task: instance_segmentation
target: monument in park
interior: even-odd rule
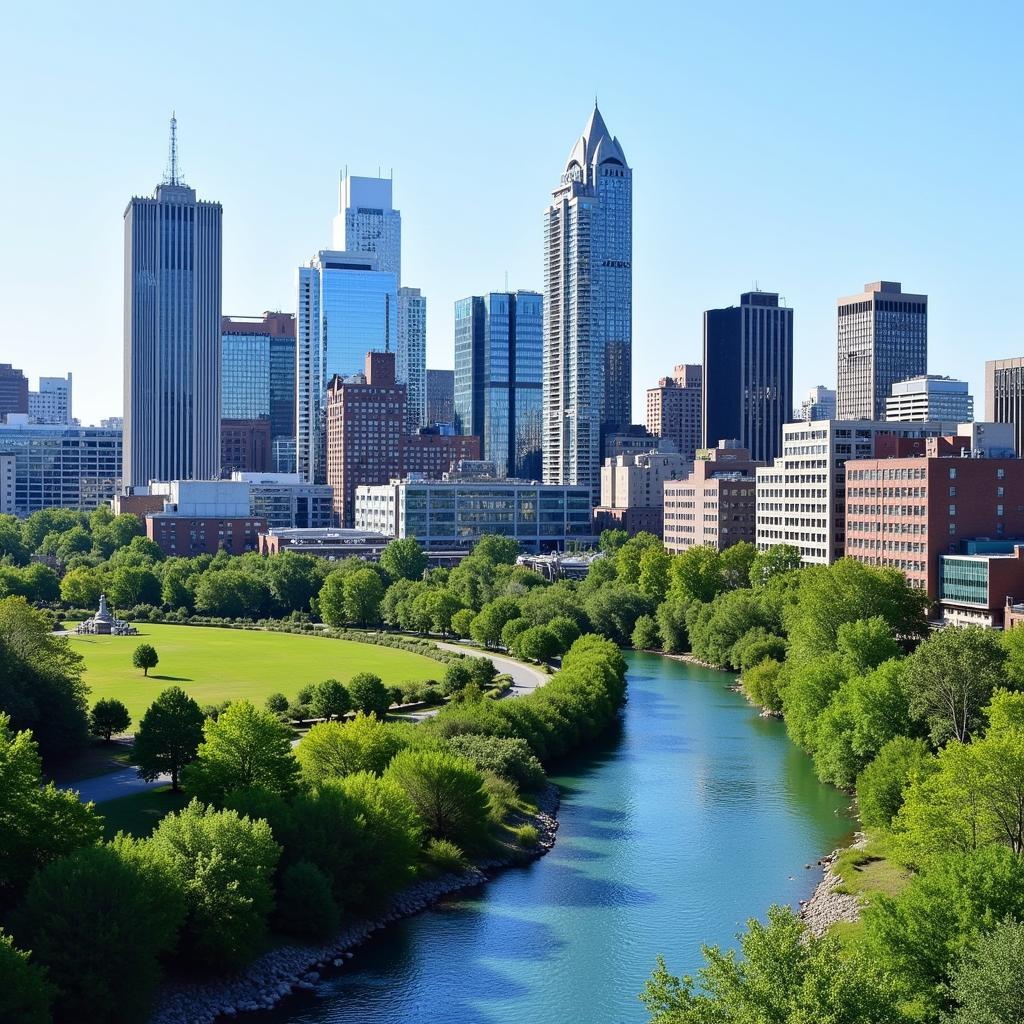
[[[96,635],[137,635],[137,629],[126,621],[115,618],[109,609],[105,594],[101,594],[98,609],[94,616],[80,623],[76,628],[76,633]]]

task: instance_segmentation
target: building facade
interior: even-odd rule
[[[429,369],[426,371],[427,393],[426,426],[453,424],[455,417],[454,394],[455,370]]]
[[[491,478],[454,478],[442,481],[395,480],[385,485],[357,487],[355,527],[399,538],[415,537],[426,547],[470,548],[484,533],[515,538],[526,551],[560,550],[568,544],[590,545],[595,539],[592,531],[590,488]]]
[[[986,361],[985,366],[985,417],[987,421],[1012,424],[1015,432],[1015,446],[1018,454],[1024,453],[1024,357]]]
[[[69,425],[73,424],[72,407],[72,375],[69,371],[67,377],[39,377],[39,391],[28,391],[28,414],[33,422],[42,424]]]
[[[663,488],[663,541],[667,551],[681,552],[695,546],[711,546],[721,551],[741,541],[753,543],[756,531],[756,471],[759,464],[751,458],[749,450],[722,442],[715,448],[700,451],[690,472],[684,478],[665,481]]]
[[[397,276],[391,271],[380,271],[377,256],[325,249],[298,271],[297,326],[297,372],[296,449],[298,470],[310,482],[326,482],[326,384],[336,376],[347,377],[361,373],[367,351],[396,353],[398,331]]]
[[[16,456],[12,453],[0,451],[0,515],[16,515]]]
[[[631,536],[643,530],[661,537],[663,525],[663,487],[666,480],[675,480],[689,473],[693,467],[693,461],[678,453],[665,453],[650,451],[642,454],[626,454],[606,459],[601,471],[601,504],[594,509],[595,534],[607,529],[625,529]]]
[[[779,294],[758,291],[741,294],[739,306],[705,311],[702,414],[702,438],[704,448],[714,448],[722,439],[734,439],[751,452],[754,461],[769,462],[781,452],[783,424],[789,421],[792,409],[793,340],[793,309],[779,305]]]
[[[886,402],[894,383],[927,374],[927,341],[928,299],[926,295],[903,293],[900,282],[877,281],[865,285],[864,293],[841,298],[837,301],[838,335],[837,417],[842,420],[882,420],[885,416]]]
[[[223,473],[229,475],[237,471],[268,472],[273,471],[271,423],[269,418],[245,419],[230,419],[222,418],[220,422],[220,458]]]
[[[835,419],[837,398],[835,390],[820,385],[811,388],[802,403],[798,414],[795,418],[806,422],[810,421]]]
[[[214,478],[219,474],[220,346],[222,271],[222,205],[197,199],[195,190],[185,185],[177,170],[175,142],[176,125],[172,117],[172,159],[166,176],[151,198],[134,197],[125,212],[124,377],[124,482],[142,484],[152,479]]]
[[[456,431],[481,438],[482,458],[494,462],[497,476],[539,480],[542,469],[542,420],[543,298],[538,292],[517,291],[474,296],[455,302],[455,353],[454,398]]]
[[[697,448],[702,446],[701,420],[702,416],[702,384],[703,372],[701,364],[683,364],[675,366],[672,377],[661,378],[656,387],[647,389],[646,428],[654,436],[672,439],[677,451],[687,459],[693,459]]]
[[[233,555],[258,550],[259,534],[266,529],[265,521],[251,514],[249,484],[238,481],[206,480],[174,480],[165,482],[154,481],[149,486],[151,497],[163,497],[163,509],[145,514],[146,535],[169,556],[191,557],[203,553],[215,554],[222,549]]]
[[[894,383],[885,405],[885,420],[890,421],[908,422],[934,420],[969,422],[974,419],[974,398],[969,394],[967,382],[943,376],[924,375]]]
[[[352,176],[345,172],[341,175],[339,191],[339,212],[334,221],[332,246],[337,250],[355,253],[368,253],[376,256],[379,270],[393,275],[397,283],[401,282],[401,213],[393,207],[393,181],[389,178]]]
[[[2,423],[8,414],[29,414],[28,380],[22,370],[15,368],[10,363],[0,363],[0,423]]]
[[[440,479],[462,460],[481,460],[481,449],[480,438],[472,435],[456,435],[442,434],[435,428],[425,428],[419,432],[404,436],[400,440],[399,465],[399,476],[404,478],[416,475],[425,479]]]
[[[395,381],[395,357],[393,352],[368,352],[365,356],[365,373],[346,379],[336,376],[329,385],[327,403],[327,483],[333,488],[335,524],[350,528],[353,523],[356,486],[363,484],[381,484],[398,475],[401,444],[406,422],[406,388]]]
[[[11,414],[6,424],[0,425],[0,452],[14,458],[13,513],[24,517],[39,509],[59,507],[89,510],[110,501],[120,489],[123,460],[122,431],[103,428],[30,424],[27,414]]]
[[[419,288],[400,287],[398,291],[398,341],[396,353],[396,381],[407,386],[407,411],[406,432],[413,433],[421,427],[427,426],[426,369],[426,299]]]
[[[317,529],[331,526],[333,518],[333,491],[329,486],[309,484],[298,474],[247,472],[234,472],[231,481],[248,483],[249,487],[249,508],[251,515],[264,521],[269,529]]]
[[[619,141],[610,134],[596,105],[589,121],[572,150],[544,218],[543,480],[548,483],[588,486],[595,500],[599,495],[602,433],[631,423],[632,269],[632,174]]]
[[[846,555],[867,564],[900,569],[912,587],[922,590],[933,603],[940,599],[941,557],[963,553],[963,543],[982,539],[998,541],[1024,538],[1024,462],[1018,459],[986,458],[960,455],[970,442],[968,437],[949,436],[929,440],[926,456],[855,460],[846,464]]]

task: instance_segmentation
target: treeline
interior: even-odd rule
[[[473,856],[536,843],[536,830],[521,822],[524,797],[544,783],[543,761],[587,741],[607,726],[624,700],[625,662],[614,643],[589,634],[574,640],[556,677],[535,693],[497,704],[470,695],[418,727],[359,713],[354,720],[317,723],[293,750],[291,730],[271,712],[237,700],[211,719],[178,687],[164,692],[140,723],[137,741],[151,770],[172,770],[192,800],[183,810],[166,816],[148,839],[124,836],[103,844],[101,812],[72,795],[41,785],[38,748],[29,731],[12,732],[5,716],[0,717],[0,916],[8,935],[0,934],[0,1018],[29,1022],[81,1020],[84,1006],[93,1022],[144,1020],[163,969],[205,972],[237,968],[260,949],[268,929],[304,938],[329,936],[346,913],[369,912],[415,877],[461,869]]]

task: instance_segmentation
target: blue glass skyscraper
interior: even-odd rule
[[[457,301],[455,307],[455,407],[456,429],[463,434],[481,436],[482,458],[494,462],[498,475],[533,480],[541,478],[542,418],[543,298],[538,292],[520,291],[512,293],[496,292]]]

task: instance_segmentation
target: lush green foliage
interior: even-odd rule
[[[981,935],[965,952],[952,972],[951,995],[956,1008],[947,1019],[950,1024],[1004,1024],[1009,1021],[1024,1021],[1024,924],[1014,921],[1006,921],[997,925],[991,933]]]
[[[314,784],[364,771],[381,774],[396,754],[408,744],[408,728],[382,721],[377,717],[358,712],[353,720],[345,722],[328,722],[315,724],[297,745],[295,753],[306,780]]]
[[[137,646],[134,651],[132,657],[132,663],[134,667],[143,669],[143,673],[148,676],[148,670],[157,666],[159,659],[156,649],[150,644],[144,643]]]
[[[166,772],[171,775],[172,789],[177,792],[181,770],[194,760],[203,737],[204,716],[198,704],[179,687],[174,686],[163,691],[145,713],[135,737],[134,758],[143,777],[151,780]]]
[[[20,1024],[49,1024],[54,990],[47,980],[44,971],[40,969],[30,955],[15,947],[12,938],[0,931],[0,1020]]]
[[[127,707],[120,701],[115,699],[97,700],[90,713],[90,729],[93,734],[109,742],[113,733],[124,733],[132,722]]]

